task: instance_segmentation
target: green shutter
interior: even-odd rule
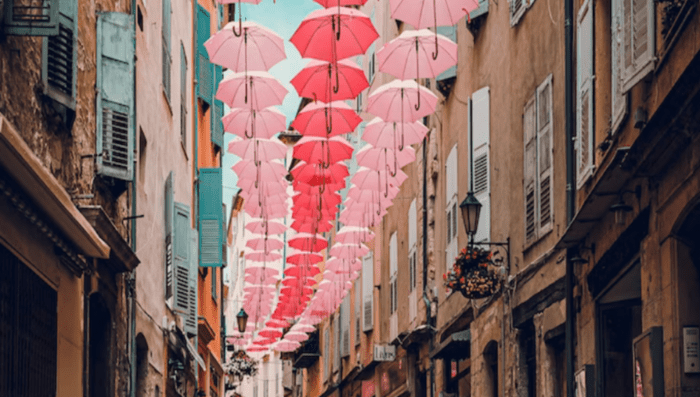
[[[173,294],[174,297],[172,310],[187,314],[189,311],[190,292],[192,260],[191,254],[192,246],[190,231],[190,211],[189,206],[176,202],[174,205],[174,217],[173,246],[174,277]]]
[[[187,128],[187,60],[184,46],[181,42],[180,73],[180,89],[180,132],[181,142],[186,149],[187,146],[187,138],[186,134]]]
[[[212,143],[219,147],[223,147],[223,138],[224,132],[222,120],[224,110],[224,106],[223,102],[212,98],[214,105],[211,120],[211,139]],[[216,64],[215,68],[213,90],[214,96],[218,88],[218,86],[223,77],[222,67]]]
[[[457,39],[457,30],[456,26],[441,26],[437,27],[437,33],[442,35],[446,37],[456,43]],[[451,67],[436,77],[436,81],[444,80],[450,78],[455,77],[457,68],[456,65]]]
[[[45,87],[46,94],[58,102],[71,109],[75,109],[75,101],[77,65],[77,0],[61,0],[58,4],[58,34],[49,37],[42,43],[42,77]]]
[[[126,13],[111,13],[99,14],[97,28],[97,110],[97,171],[100,175],[128,181],[132,179],[133,173],[134,130],[133,119],[134,40],[131,16]]]
[[[173,238],[174,194],[173,185],[174,173],[171,171],[165,183],[164,194],[164,209],[165,241],[165,250],[166,290],[165,298],[168,299],[173,295],[173,242]]]
[[[163,0],[162,5],[162,77],[163,89],[167,99],[170,100],[171,96],[171,66],[172,62],[171,51],[171,4],[170,0]]]
[[[210,14],[205,8],[198,4],[197,7],[197,43],[196,70],[198,86],[198,97],[211,106],[213,93],[213,81],[214,69],[212,64],[210,63],[208,54],[204,46],[204,42],[210,37]]]
[[[205,267],[222,267],[222,261],[223,222],[222,205],[223,201],[222,194],[222,172],[221,168],[204,168],[199,170],[199,181],[198,192],[199,204],[198,208],[199,214],[199,231],[200,235],[199,254],[200,258],[199,265]]]
[[[24,0],[5,0],[3,27],[5,35],[55,36],[59,33],[58,16],[59,0],[42,0],[38,1]]]
[[[188,288],[189,297],[188,302],[188,308],[184,318],[184,329],[185,333],[191,336],[197,336],[198,314],[198,291],[197,282],[198,268],[197,264],[198,256],[198,234],[196,230],[192,230],[190,236],[191,236],[189,245],[190,253]]]
[[[474,19],[482,15],[484,15],[488,12],[489,0],[479,0],[477,8],[471,11],[469,15],[470,19]]]

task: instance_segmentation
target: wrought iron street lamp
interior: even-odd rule
[[[460,203],[460,208],[465,229],[471,243],[478,228],[478,224],[482,205],[470,190],[465,199]]]
[[[248,315],[242,307],[239,312],[236,316],[238,328],[239,332],[242,334],[244,333],[247,325]]]

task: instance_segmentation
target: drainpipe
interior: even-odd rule
[[[135,320],[135,270],[133,270],[125,276],[125,286],[129,310],[129,319],[127,339],[130,365],[130,380],[129,393],[130,397],[135,397],[136,373],[136,357],[135,334],[136,327]],[[131,0],[131,12],[133,20],[132,26],[133,30],[134,70],[132,107],[133,111],[134,141],[134,147],[136,147],[137,137],[137,90],[136,73],[138,60],[136,56],[136,38],[138,22],[136,9],[137,5],[136,0]],[[131,183],[131,222],[130,226],[131,242],[131,248],[134,253],[137,248],[136,241],[136,216],[137,212],[136,183],[136,177],[137,161],[134,157],[133,173]]]
[[[574,166],[574,151],[573,142],[574,122],[573,84],[574,80],[573,67],[573,0],[564,0],[565,24],[565,99],[566,159],[567,193],[567,224],[571,223],[575,213]],[[567,397],[574,397],[574,379],[573,322],[574,318],[573,305],[573,265],[570,259],[571,254],[570,250],[567,254],[565,281],[565,297],[566,311],[565,334],[566,368],[566,385]]]
[[[422,214],[423,218],[422,227],[422,242],[423,248],[422,252],[423,266],[423,291],[422,298],[426,307],[426,323],[430,326],[432,326],[431,315],[431,302],[427,294],[427,264],[428,260],[427,247],[427,234],[428,222],[427,217],[428,213],[427,208],[427,153],[428,137],[426,136],[423,142],[423,187],[422,191],[423,201]],[[434,362],[432,358],[430,361],[430,396],[433,397],[434,371]],[[433,338],[431,334],[429,341],[429,351],[432,351],[433,347]]]

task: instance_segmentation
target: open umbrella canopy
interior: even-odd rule
[[[313,233],[317,232],[321,233],[330,231],[334,227],[331,223],[327,221],[320,221],[313,219],[306,219],[302,220],[296,220],[289,226],[298,232],[304,232]]]
[[[415,150],[409,146],[404,148],[403,150],[374,147],[370,145],[366,145],[356,153],[356,160],[358,165],[377,171],[383,171],[387,170],[392,173],[396,173],[402,168],[415,160]]]
[[[301,342],[305,341],[309,339],[309,335],[307,333],[301,332],[292,332],[290,331],[284,335],[284,339],[287,340],[292,341]]]
[[[295,206],[304,207],[316,206],[319,204],[319,200],[324,206],[336,206],[341,203],[342,199],[340,195],[332,191],[327,190],[321,194],[298,194],[293,197],[293,202]]]
[[[250,274],[246,274],[244,278],[244,282],[252,284],[269,285],[275,284],[278,280],[278,278],[274,276],[266,277]]]
[[[369,228],[363,227],[359,227],[343,226],[336,234],[334,238],[337,242],[345,243],[349,243],[364,242],[372,240],[374,238],[374,234]]]
[[[256,276],[261,277],[271,277],[275,276],[279,274],[279,270],[269,267],[262,266],[246,265],[244,272],[247,274]]]
[[[321,273],[318,267],[314,265],[309,266],[291,266],[285,269],[284,272],[285,275],[295,277],[312,277]]]
[[[310,265],[322,262],[323,260],[323,256],[318,254],[302,251],[292,251],[291,255],[288,255],[286,260],[288,264],[303,265]]]
[[[315,327],[309,324],[305,324],[302,322],[298,322],[290,328],[290,332],[310,333],[315,331],[316,329]]]
[[[369,0],[313,0],[322,6],[322,7],[327,8],[341,6],[360,6],[365,4]]]
[[[456,24],[465,15],[478,7],[478,0],[390,0],[391,10],[391,17],[407,23],[418,29],[439,26],[451,26]]]
[[[287,189],[287,183],[282,181],[268,182],[257,182],[255,179],[239,178],[236,185],[249,195],[249,198],[255,197],[256,199],[261,195],[277,195],[286,193]]]
[[[267,338],[277,338],[281,337],[283,333],[279,329],[270,327],[265,327],[267,328],[264,328],[260,331],[258,333],[259,336]]]
[[[291,127],[298,131],[303,135],[307,136],[330,137],[351,132],[362,122],[361,117],[348,104],[343,101],[337,101],[326,103],[318,101],[307,104],[297,115],[295,119],[291,124]]]
[[[349,176],[348,168],[345,164],[339,163],[332,164],[326,168],[319,164],[309,164],[304,161],[302,161],[289,172],[294,178],[294,183],[303,182],[312,185],[329,184],[338,183],[346,177]]]
[[[239,160],[231,169],[237,174],[239,178],[255,180],[261,182],[285,183],[281,181],[287,173],[287,171],[283,163],[275,160],[267,161],[258,161],[257,163],[253,160],[247,160]]]
[[[293,237],[288,240],[288,245],[293,248],[297,249],[301,251],[318,252],[324,249],[328,246],[328,242],[323,236],[319,234],[303,233],[298,233]]]
[[[209,56],[210,61],[215,64],[220,65],[235,72],[250,71],[266,71],[285,58],[284,41],[281,37],[271,30],[254,22],[247,21],[242,23],[242,36],[236,36],[233,30],[238,23],[229,21],[222,29],[207,40],[204,44]],[[257,0],[244,0],[251,3]]]
[[[287,147],[278,138],[264,139],[259,138],[247,139],[243,139],[236,137],[228,144],[228,152],[244,159],[262,161],[268,161],[285,158]]]
[[[394,80],[377,88],[368,98],[368,102],[367,111],[380,118],[386,121],[409,122],[413,122],[422,118],[435,112],[438,97],[425,87],[415,85],[415,81],[409,80]],[[416,110],[418,103],[418,93],[420,90],[421,104]]]
[[[262,237],[260,238],[254,238],[246,240],[246,246],[254,250],[258,250],[267,252],[271,252],[273,250],[279,250],[283,248],[284,244],[281,240],[274,238],[268,237]]]
[[[252,345],[247,346],[243,349],[246,350],[248,352],[264,352],[269,350],[269,348],[265,346],[257,345],[254,344]]]
[[[295,286],[314,286],[317,282],[315,278],[309,277],[301,277],[301,278],[289,276],[283,279],[282,282],[283,285],[292,287]]]
[[[252,71],[254,72],[237,73],[227,76],[220,82],[216,95],[216,99],[220,100],[227,104],[230,108],[250,108],[256,110],[261,110],[272,106],[281,105],[288,91],[277,79],[267,72],[261,71]]]
[[[298,73],[291,81],[300,97],[303,97],[321,101],[325,103],[337,100],[353,99],[370,85],[365,76],[363,69],[353,62],[348,60],[342,60],[337,62],[331,62],[312,60],[307,66]]]
[[[396,173],[396,177],[392,177],[388,171],[377,171],[361,167],[352,178],[353,184],[361,190],[368,190],[386,193],[384,197],[388,197],[389,191],[389,186],[398,187],[407,179],[407,175],[400,170]]]
[[[293,156],[298,159],[303,160],[309,164],[321,164],[325,167],[338,162],[352,158],[353,147],[342,137],[335,136],[331,138],[326,138],[311,136],[304,136],[296,143],[293,149]]]
[[[267,253],[263,251],[254,251],[244,255],[247,260],[259,262],[271,262],[279,260],[283,257],[281,254],[274,252]]]
[[[427,127],[419,121],[411,122],[387,122],[378,117],[376,117],[366,125],[362,135],[363,140],[378,148],[399,149],[403,149],[403,147],[419,143],[424,139],[428,131]]]
[[[246,206],[244,209],[247,214],[252,217],[270,218],[285,218],[288,214],[288,210],[286,205],[267,204],[260,204],[254,201],[246,204]],[[265,200],[264,196],[261,200]]]
[[[289,297],[296,296],[309,296],[313,293],[313,289],[310,287],[284,287],[282,288],[281,288],[280,292]]]
[[[302,345],[298,342],[300,341],[290,340],[285,340],[283,339],[272,346],[273,349],[279,352],[290,352],[294,351],[300,347]]]
[[[334,257],[342,259],[351,260],[366,255],[369,251],[368,247],[363,244],[349,244],[335,243],[331,249],[330,254]]]
[[[248,108],[234,108],[223,117],[222,120],[225,132],[232,133],[243,138],[270,138],[282,131],[286,130],[286,116],[274,107],[270,107],[259,110]]]
[[[272,221],[258,220],[254,220],[246,223],[245,228],[249,231],[256,234],[262,234],[271,235],[284,233],[287,229],[287,226],[280,222]]]
[[[457,64],[457,44],[446,37],[432,32],[426,29],[420,30],[407,30],[383,46],[376,54],[380,71],[390,74],[400,79],[423,78],[434,78],[449,68]],[[436,59],[433,56],[436,37],[439,49]]]
[[[303,58],[310,58],[332,62],[365,53],[370,46],[379,36],[369,17],[359,11],[349,8],[341,7],[313,11],[305,18],[290,39]]]

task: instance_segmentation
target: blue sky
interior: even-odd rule
[[[314,10],[322,7],[311,0],[279,0],[275,3],[271,0],[264,0],[259,5],[243,4],[242,11],[244,20],[254,21],[276,32],[285,40],[286,59],[271,68],[270,73],[282,82],[289,92],[283,104],[279,109],[286,115],[288,124],[292,121],[296,113],[300,99],[297,95],[290,81],[303,67],[308,61],[302,60],[296,48],[288,41],[305,16]],[[237,160],[236,156],[226,153],[227,144],[235,135],[226,133],[225,138],[223,169],[224,201],[230,211],[231,199],[237,191],[236,185],[237,179],[236,175],[231,169]]]

